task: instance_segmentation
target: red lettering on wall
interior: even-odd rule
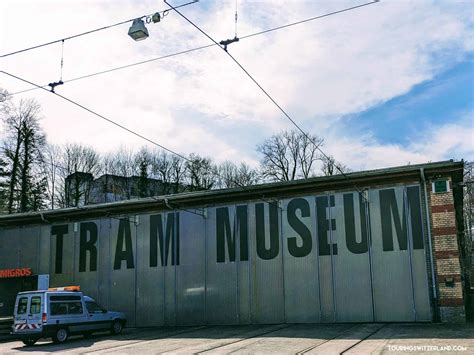
[[[4,278],[21,277],[31,276],[33,273],[31,268],[17,268],[15,269],[6,269],[0,270],[0,278]]]

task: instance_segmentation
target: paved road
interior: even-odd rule
[[[65,344],[61,345],[52,344],[50,340],[40,341],[33,347],[24,347],[21,342],[15,341],[0,343],[0,354],[20,352],[31,352],[46,353],[50,352],[69,353],[105,353],[176,354],[189,354],[193,353],[220,354],[234,353],[239,354],[269,353],[280,354],[359,354],[424,353],[428,354],[449,353],[474,354],[474,324],[460,325],[434,324],[334,324],[328,325],[306,324],[293,325],[284,324],[278,325],[228,326],[215,326],[164,328],[126,329],[122,335],[113,337],[108,335],[96,335],[91,338],[74,337]]]

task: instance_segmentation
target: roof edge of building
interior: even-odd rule
[[[70,220],[89,218],[101,218],[128,213],[139,213],[147,211],[176,209],[197,207],[235,201],[278,198],[310,192],[338,190],[350,188],[359,189],[376,184],[401,182],[420,179],[420,169],[423,169],[428,178],[435,178],[441,176],[451,175],[457,180],[461,181],[464,161],[447,160],[438,162],[394,167],[348,173],[344,175],[322,176],[286,182],[265,183],[244,188],[235,188],[189,192],[164,196],[152,197],[68,208],[16,214],[0,215],[0,226],[15,226],[29,224],[51,223]]]

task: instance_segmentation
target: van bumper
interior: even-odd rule
[[[10,334],[11,335],[15,338],[21,340],[35,338],[37,339],[51,337],[54,333],[54,329],[52,326],[48,327],[44,325],[41,329],[37,330],[12,331]]]

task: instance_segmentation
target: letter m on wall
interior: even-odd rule
[[[150,215],[150,267],[157,267],[158,263],[158,244],[159,248],[161,261],[161,266],[168,266],[168,260],[171,259],[171,265],[179,265],[179,212],[172,212],[165,214]]]
[[[410,187],[380,190],[379,192],[382,234],[383,248],[384,251],[394,251],[394,240],[396,236],[400,250],[407,250],[408,246],[408,237],[411,236],[413,249],[423,249],[423,236],[422,219],[420,199],[420,190],[419,186],[410,186]]]
[[[248,261],[248,233],[247,210],[247,206],[237,206],[235,209],[232,228],[231,225],[228,207],[216,208],[216,242],[217,262],[220,263],[225,262],[226,248],[226,244],[230,263],[231,262],[235,262],[236,258],[236,239],[238,234],[239,238],[240,260],[243,261]]]

